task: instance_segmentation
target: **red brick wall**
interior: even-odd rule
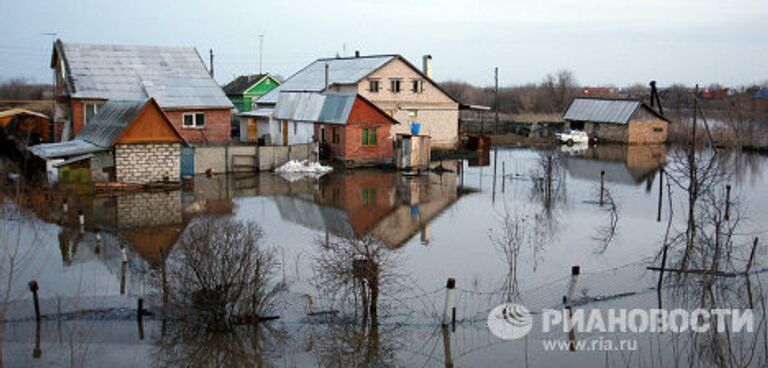
[[[164,111],[174,126],[186,140],[192,143],[219,143],[230,142],[231,138],[230,121],[231,117],[231,113],[229,109],[203,110],[165,110]],[[183,113],[192,113],[201,112],[205,113],[205,128],[183,128]]]
[[[354,103],[348,119],[348,124],[343,126],[330,124],[316,124],[315,131],[316,138],[320,139],[320,126],[325,126],[326,140],[331,147],[332,158],[338,158],[345,161],[353,161],[357,163],[381,163],[391,161],[393,156],[393,141],[390,135],[392,120],[369,103],[358,97]],[[377,145],[367,146],[362,146],[362,132],[364,128],[376,128]],[[340,130],[340,140],[338,144],[332,144],[332,130],[335,126]]]
[[[72,137],[76,136],[83,127],[84,111],[84,104],[80,100],[72,99],[71,102],[70,118],[72,123]]]

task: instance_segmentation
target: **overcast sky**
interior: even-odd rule
[[[134,1],[0,0],[0,80],[18,76],[40,82],[51,81],[49,65],[51,37],[42,33],[55,32],[64,42],[195,46],[206,60],[209,47],[216,53],[216,79],[226,84],[235,74],[258,72],[258,34],[264,34],[264,70],[287,77],[317,58],[333,56],[360,50],[362,54],[399,53],[418,65],[423,54],[434,56],[434,78],[439,81],[461,80],[480,85],[492,85],[493,67],[499,66],[501,86],[541,81],[545,74],[568,68],[582,85],[624,85],[656,79],[661,85],[721,82],[730,86],[768,80],[768,0],[538,0],[508,1],[409,0],[235,1],[197,0],[175,1]]]

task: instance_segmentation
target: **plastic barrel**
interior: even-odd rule
[[[411,124],[411,134],[414,135],[418,135],[420,131],[420,123],[419,123],[415,121]]]

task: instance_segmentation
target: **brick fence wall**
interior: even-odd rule
[[[161,181],[166,176],[171,180],[179,180],[180,176],[180,144],[132,144],[130,145],[117,145],[115,152],[116,178],[118,182],[135,183],[145,183],[155,181]]]

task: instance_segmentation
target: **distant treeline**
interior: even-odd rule
[[[52,95],[52,85],[48,84],[31,83],[27,80],[18,78],[13,78],[0,82],[0,99],[7,100],[39,100],[50,99]]]
[[[620,88],[614,86],[592,87],[579,85],[573,73],[569,71],[561,71],[554,74],[549,74],[540,82],[514,86],[500,86],[498,94],[498,109],[501,113],[512,114],[562,114],[574,97],[634,98],[649,102],[650,92],[649,85],[636,84]],[[727,88],[717,83],[700,87],[699,92],[700,99],[705,106],[718,110],[733,109],[735,104],[740,109],[745,109],[753,94],[761,88],[768,88],[768,82],[739,88]],[[461,103],[486,106],[493,110],[495,106],[495,89],[491,87],[479,87],[460,81],[448,81],[440,84],[444,89]],[[671,110],[684,110],[693,106],[694,88],[680,84],[665,85],[658,83],[662,106]]]

